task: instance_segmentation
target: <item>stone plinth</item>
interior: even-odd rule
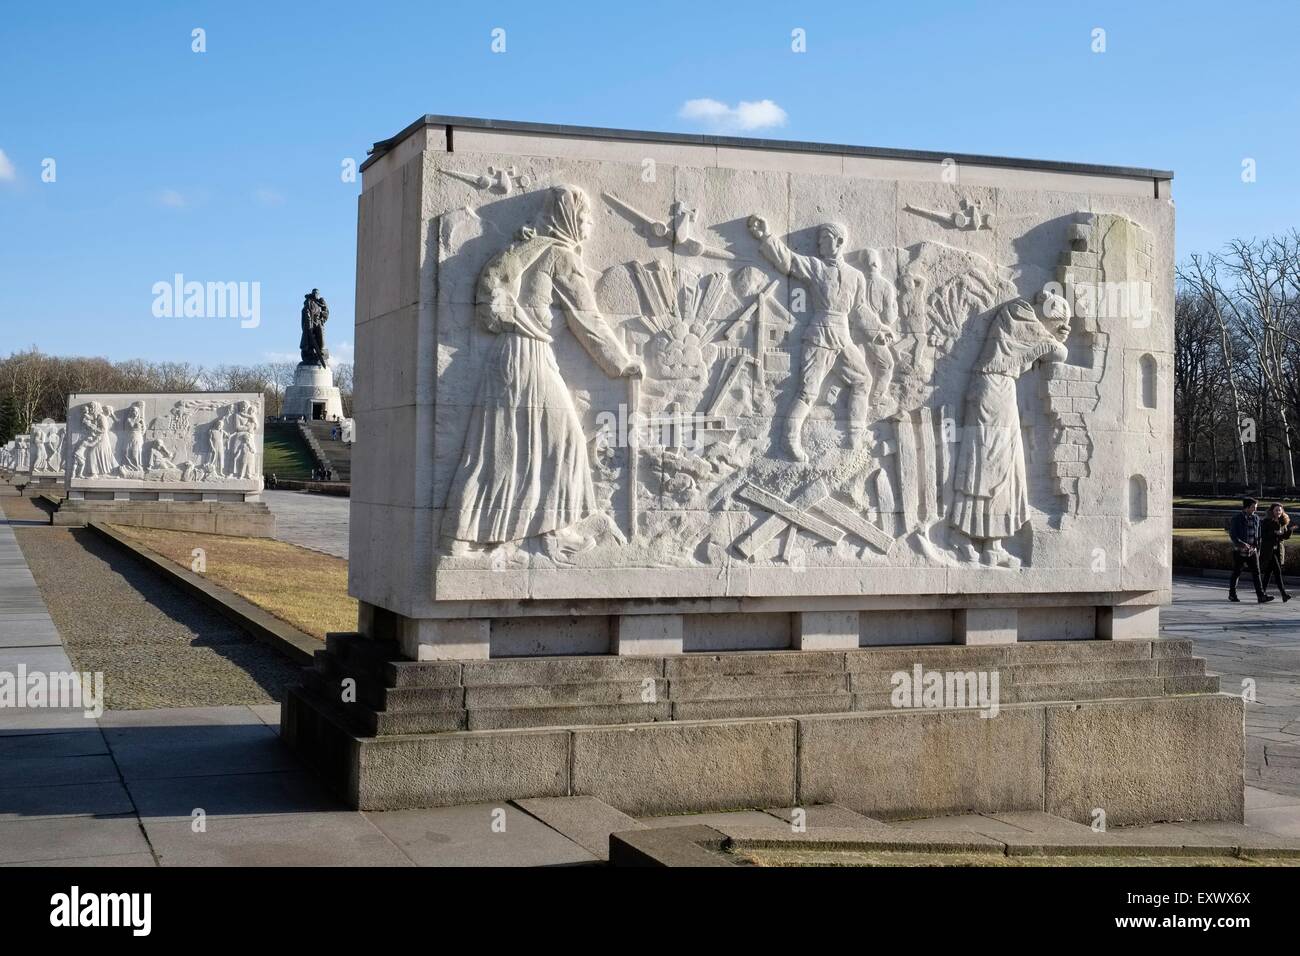
[[[288,416],[301,416],[309,420],[320,420],[329,421],[344,418],[340,391],[334,384],[331,370],[327,367],[299,363],[295,371],[294,384],[286,388],[282,406],[282,414]]]
[[[349,592],[360,600],[359,639],[321,655],[321,670],[286,704],[284,733],[360,806],[378,808],[588,792],[636,814],[832,800],[884,815],[1053,807],[1077,817],[1086,801],[1134,820],[1155,811],[1240,819],[1240,708],[1191,662],[1157,657],[1158,608],[1170,599],[1173,259],[1172,175],[1161,171],[427,117],[376,148],[365,166],[359,214]],[[898,707],[885,666],[922,680],[931,665],[1009,687],[1000,715]],[[1186,719],[1218,736],[1209,750],[1198,733],[1154,734],[1152,725]],[[336,680],[355,676],[363,701],[341,708]],[[1089,725],[1119,734],[1112,747],[1083,747]],[[1129,712],[1143,731],[1115,731]]]
[[[214,498],[210,500],[178,501],[174,500],[111,500],[65,499],[52,516],[52,525],[80,527],[94,522],[192,532],[254,537],[274,537],[276,525],[275,516],[264,501],[233,501]]]
[[[591,795],[634,815],[836,803],[876,818],[904,818],[958,813],[1040,810],[1089,824],[1100,807],[1112,825],[1186,819],[1240,821],[1244,811],[1242,701],[1220,693],[1186,640],[1045,642],[971,648],[960,646],[644,657],[535,658],[457,663],[386,661],[373,640],[332,636],[305,685],[285,698],[283,736],[356,808],[378,810],[548,796]],[[917,670],[998,674],[997,707],[896,697],[900,676]],[[344,685],[357,688],[356,703],[342,704]]]

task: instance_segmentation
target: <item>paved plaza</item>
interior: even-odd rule
[[[609,832],[684,822],[789,827],[787,807],[636,821],[588,797],[385,812],[353,812],[329,795],[278,740],[278,704],[107,711],[95,720],[76,710],[0,710],[0,864],[157,865],[596,865],[606,858]],[[1192,638],[1229,690],[1253,679],[1258,702],[1247,704],[1247,827],[1259,838],[1300,836],[1300,607],[1227,603],[1222,582],[1177,581],[1174,606],[1164,613],[1168,635]],[[24,518],[0,521],[0,670],[69,671],[74,665],[34,580],[13,531]],[[999,839],[1072,840],[1085,836],[1083,827],[1043,814],[966,815],[900,824],[903,828],[965,831]],[[346,522],[347,499],[310,498],[271,492],[284,539],[328,551]],[[1122,830],[1124,841],[1190,845],[1240,837],[1244,831],[1227,824],[1161,824]],[[814,808],[810,826],[870,824],[844,807]],[[323,501],[329,517],[318,520]]]
[[[348,559],[349,512],[350,498],[343,496],[322,495],[294,491],[266,490],[262,495],[276,518],[276,538],[285,542]]]

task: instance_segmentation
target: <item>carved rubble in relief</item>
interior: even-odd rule
[[[201,483],[244,482],[260,479],[259,446],[260,408],[256,402],[245,400],[232,402],[203,399],[177,400],[166,414],[148,420],[145,401],[136,400],[120,411],[105,402],[89,401],[69,409],[70,419],[77,424],[70,445],[72,478],[110,484],[115,481],[143,481]]]
[[[1069,301],[1050,292],[1023,299],[1003,268],[974,252],[926,239],[905,248],[855,249],[846,227],[829,221],[818,228],[816,254],[798,254],[755,212],[746,218],[753,246],[731,250],[699,235],[697,208],[675,202],[668,220],[655,220],[609,191],[601,197],[646,243],[647,257],[612,266],[603,276],[623,270],[639,302],[640,315],[615,321],[602,315],[582,246],[593,241],[592,201],[578,186],[545,189],[540,217],[498,252],[478,274],[475,322],[493,336],[445,508],[439,548],[444,567],[721,567],[730,563],[1018,568],[1031,559],[1032,518],[1054,516],[1030,503],[1030,471],[1046,469],[1066,513],[1076,510],[1091,451],[1089,420],[1110,342],[1094,320],[1080,315],[1073,332],[1090,365],[1072,364],[1066,347],[1074,318]],[[570,387],[552,349],[560,318],[607,377],[626,381],[624,408],[593,408],[589,392]],[[1080,216],[1057,276],[1092,267],[1104,279],[1103,255],[1090,247],[1101,228],[1129,230],[1150,274],[1150,242],[1144,231],[1123,217]],[[1028,462],[1021,415],[1028,394],[1031,417],[1051,425],[1051,460]],[[952,229],[992,229],[993,217],[965,200],[958,214],[935,214]],[[1042,388],[1018,388],[1027,375],[1039,376]]]

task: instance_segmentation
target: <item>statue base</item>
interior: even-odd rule
[[[330,421],[344,418],[340,392],[333,382],[332,372],[329,368],[300,362],[295,371],[293,385],[286,388],[281,413],[286,416],[301,416],[308,420]]]
[[[1223,693],[1187,640],[1044,640],[993,646],[858,647],[845,650],[502,658],[475,662],[404,661],[396,643],[334,633],[284,701],[281,735],[353,808],[383,810],[588,794],[634,816],[835,803],[883,820],[982,812],[1038,811],[1093,825],[1101,808],[1109,826],[1176,820],[1241,821],[1244,813],[1242,700]],[[998,703],[996,714],[975,699],[922,693],[920,679],[899,699],[899,680],[921,672],[987,683]],[[358,692],[355,701],[339,689],[348,677]]]

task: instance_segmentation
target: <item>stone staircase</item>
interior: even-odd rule
[[[984,673],[987,683],[998,677],[998,704],[1141,698],[1219,692],[1219,679],[1205,674],[1205,660],[1193,656],[1189,640],[1119,641],[1053,641],[991,646],[892,646],[840,651],[793,651],[701,653],[662,657],[595,656],[423,662],[401,661],[395,645],[350,634],[332,634],[305,675],[304,691],[325,705],[363,737],[545,727],[568,727],[898,710],[891,701],[896,672]],[[355,681],[355,699],[344,697],[348,677]]]
[[[311,436],[312,449],[322,467],[327,467],[333,470],[333,481],[350,482],[351,445],[331,438],[332,431],[339,423],[324,421],[304,421]]]

